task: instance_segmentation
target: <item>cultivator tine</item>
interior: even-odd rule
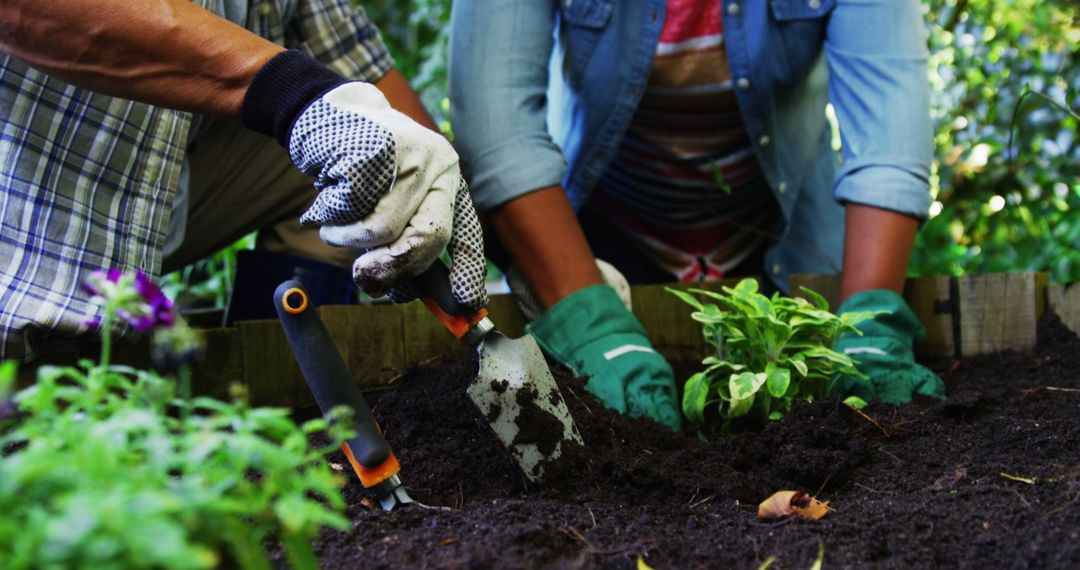
[[[387,512],[393,511],[397,506],[413,505],[425,509],[443,511],[451,511],[450,507],[438,506],[432,506],[421,503],[411,498],[403,486],[399,477],[396,475],[385,482],[386,489],[380,493],[380,488],[378,487],[373,490],[379,498],[380,505],[383,510]]]

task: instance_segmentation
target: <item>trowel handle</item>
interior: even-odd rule
[[[429,268],[411,280],[409,285],[425,305],[444,325],[456,338],[461,339],[480,321],[487,316],[487,309],[481,309],[476,311],[458,302],[453,296],[450,285],[449,270],[442,261],[436,260]]]
[[[354,428],[356,435],[342,444],[342,448],[364,486],[371,488],[401,471],[397,461],[374,419],[371,410],[326,329],[302,284],[294,279],[280,283],[274,294],[274,303],[288,340],[304,377],[320,409],[326,415],[334,406],[347,405],[355,411]]]

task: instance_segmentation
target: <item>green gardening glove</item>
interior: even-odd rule
[[[835,350],[846,354],[856,361],[857,370],[868,376],[868,380],[845,376],[838,377],[830,384],[830,392],[842,397],[856,396],[866,401],[876,400],[896,404],[910,402],[914,393],[943,399],[945,395],[944,383],[936,374],[914,361],[913,343],[925,334],[925,329],[900,295],[890,290],[879,289],[855,293],[838,307],[838,314],[849,312],[882,312],[873,318],[860,322],[856,326],[863,334],[859,336],[853,333],[844,334],[836,341]]]
[[[626,307],[614,289],[606,285],[593,285],[580,290],[564,298],[527,326],[527,330],[547,354],[573,370],[577,376],[588,379],[586,389],[608,407],[633,417],[648,417],[675,430],[679,430],[681,418],[676,404],[677,398],[673,371],[664,358],[654,350],[640,322]]]

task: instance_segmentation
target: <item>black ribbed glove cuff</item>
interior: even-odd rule
[[[345,78],[329,69],[305,53],[297,50],[289,50],[276,55],[260,69],[252,80],[245,95],[240,112],[242,125],[250,129],[276,138],[282,146],[288,148],[288,138],[294,121],[313,101],[333,88],[348,82]]]

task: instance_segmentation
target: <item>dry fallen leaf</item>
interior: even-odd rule
[[[758,518],[762,520],[774,520],[794,515],[802,519],[819,520],[828,513],[828,501],[822,502],[805,493],[794,491],[779,491],[768,498],[759,505]]]

